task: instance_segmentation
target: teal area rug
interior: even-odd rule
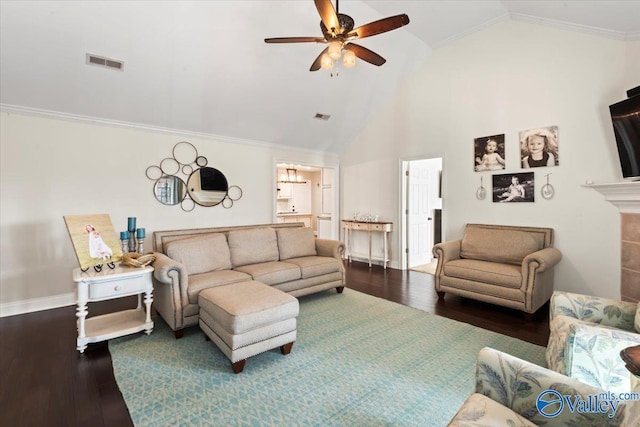
[[[277,349],[249,358],[242,374],[233,374],[228,360],[197,327],[188,329],[182,339],[178,340],[160,317],[155,318],[155,330],[148,336],[139,334],[111,341],[109,345],[116,379],[136,426],[445,426],[474,388],[475,357],[482,347],[489,346],[540,365],[544,365],[544,347],[539,346],[354,291],[346,288],[342,295],[329,291],[300,298],[300,314],[298,318],[298,338],[290,355],[284,356]]]

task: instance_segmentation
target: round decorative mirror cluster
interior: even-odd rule
[[[196,204],[206,207],[215,206],[220,204],[225,208],[231,208],[234,202],[242,197],[242,189],[235,185],[229,186],[227,179],[222,172],[217,169],[207,166],[208,162],[206,157],[199,155],[194,145],[186,141],[182,141],[173,146],[172,157],[168,157],[162,160],[158,166],[154,165],[147,167],[145,174],[154,184],[153,190],[155,198],[164,205],[180,205],[183,210],[187,212],[192,211]]]

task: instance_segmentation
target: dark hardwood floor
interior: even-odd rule
[[[0,318],[0,426],[131,426],[132,422],[121,394],[115,382],[107,343],[92,344],[81,356],[75,348],[76,328],[75,306]],[[372,295],[541,345],[546,345],[548,338],[548,306],[543,307],[536,315],[533,321],[525,321],[520,312],[449,295],[439,302],[433,288],[433,277],[425,273],[390,269],[374,266],[370,269],[365,263],[354,262],[346,265],[347,287]],[[116,300],[90,304],[90,314],[95,315],[125,308],[135,307],[137,299],[132,297]]]

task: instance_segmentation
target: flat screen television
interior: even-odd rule
[[[640,86],[627,92],[629,98],[609,106],[622,173],[623,179],[630,181],[640,180]]]

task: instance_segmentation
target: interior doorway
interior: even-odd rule
[[[442,240],[442,180],[443,160],[442,156],[435,156],[402,161],[402,195],[401,222],[402,260],[401,264],[403,269],[418,269],[427,271],[432,267],[428,265],[433,262],[432,249],[434,244]]]
[[[320,238],[337,240],[339,236],[339,222],[338,218],[339,206],[339,173],[337,165],[316,165],[282,161],[276,161],[274,173],[274,222],[300,222],[313,229],[315,235]]]

